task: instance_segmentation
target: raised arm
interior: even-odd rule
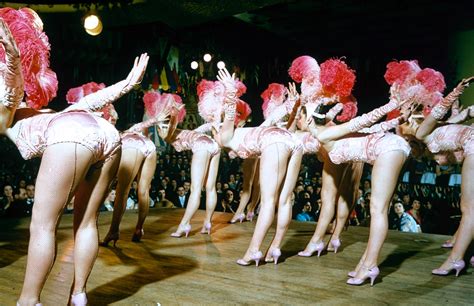
[[[439,103],[432,109],[430,114],[424,119],[417,130],[416,135],[417,139],[423,140],[437,127],[438,121],[443,119],[446,115],[453,104],[459,97],[463,92],[465,88],[469,86],[470,82],[474,81],[474,77],[469,77],[471,78],[464,79]]]
[[[233,137],[235,128],[234,123],[236,113],[236,109],[237,99],[236,94],[237,90],[236,85],[236,79],[235,74],[230,75],[230,74],[225,68],[220,70],[217,77],[219,81],[223,83],[225,87],[225,97],[223,102],[224,118],[222,126],[219,132],[221,145],[228,146]]]
[[[140,84],[143,78],[147,65],[149,59],[148,55],[145,53],[135,58],[134,66],[133,67],[126,79],[84,97],[76,103],[67,108],[69,110],[78,109],[83,110],[96,111],[101,109],[105,106],[115,101],[127,93],[136,85]]]
[[[5,80],[3,82],[5,87],[2,91],[3,95],[0,97],[1,101],[0,106],[0,126],[1,132],[4,132],[12,123],[15,110],[23,99],[24,91],[24,84],[21,70],[20,53],[16,43],[6,23],[0,18],[0,42],[5,50],[5,58],[6,66],[1,77]]]
[[[385,132],[393,129],[405,122],[405,119],[401,116],[396,118],[376,124],[370,127],[364,128],[358,131],[361,133],[368,133],[366,134],[381,132]]]
[[[205,134],[212,131],[212,123],[205,123],[195,129],[193,130],[196,132]]]
[[[457,115],[453,116],[447,120],[447,124],[448,123],[452,124],[461,123],[467,120],[474,118],[474,105],[471,105],[458,113]]]

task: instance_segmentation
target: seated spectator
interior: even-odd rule
[[[165,189],[161,188],[158,191],[158,197],[156,202],[155,207],[160,208],[176,208],[172,201],[168,200],[166,197],[166,193]]]
[[[189,200],[189,194],[187,194],[186,195],[184,186],[179,186],[177,190],[177,193],[176,197],[173,201],[174,206],[178,207],[179,208],[186,208]]]
[[[414,218],[405,212],[404,206],[402,203],[398,202],[394,204],[394,210],[395,212],[398,217],[397,227],[399,231],[406,232],[418,233],[422,231],[421,230],[419,226],[416,222]]]
[[[112,189],[109,193],[103,204],[100,209],[100,211],[113,211],[114,204],[116,195],[116,193],[115,189]]]
[[[4,215],[8,216],[13,209],[12,207],[14,200],[13,191],[13,187],[9,184],[5,184],[3,188],[3,192],[1,197],[0,198],[0,213],[2,216]]]
[[[414,199],[411,206],[411,209],[410,209],[406,212],[413,217],[417,223],[417,224],[421,226],[422,221],[421,212],[421,204],[420,200],[416,199]]]
[[[235,209],[237,208],[238,204],[234,198],[234,193],[231,189],[227,189],[225,192],[225,195],[221,202],[222,211],[224,212],[228,212],[235,213]]]
[[[298,221],[304,222],[313,221],[315,220],[311,213],[312,209],[311,203],[308,200],[304,205],[302,210],[301,212],[297,214],[296,219]]]

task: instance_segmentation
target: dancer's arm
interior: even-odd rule
[[[416,135],[416,139],[422,140],[426,138],[437,126],[439,120],[443,119],[451,107],[453,103],[457,100],[464,90],[465,88],[469,86],[470,82],[474,81],[474,77],[467,78],[469,79],[464,79],[439,103],[432,109],[430,114],[424,119],[417,130]]]
[[[323,143],[335,140],[348,134],[356,132],[360,130],[365,127],[368,127],[374,124],[378,121],[384,116],[391,111],[396,109],[406,102],[406,101],[399,102],[399,101],[393,98],[390,102],[368,113],[355,118],[346,123],[340,125],[332,126],[321,129],[317,132],[315,132],[314,128],[310,129],[314,137],[316,137],[319,141]]]
[[[210,123],[206,123],[204,124],[203,124],[195,129],[193,130],[196,132],[205,134],[212,131],[212,124]]]
[[[457,114],[457,115],[452,117],[447,120],[447,124],[448,123],[452,124],[461,123],[467,120],[474,118],[474,105],[471,105]]]
[[[235,128],[234,123],[236,112],[236,106],[237,100],[236,93],[237,91],[235,74],[230,75],[230,74],[225,68],[220,70],[219,70],[217,78],[224,84],[225,88],[225,97],[223,102],[224,118],[222,126],[219,133],[221,145],[228,146],[233,137]]]
[[[4,132],[12,123],[15,110],[23,99],[24,91],[24,84],[21,70],[20,53],[14,38],[10,31],[7,24],[0,18],[0,42],[5,50],[5,54],[6,68],[2,77],[4,78],[5,88],[3,94],[0,98],[0,112],[1,116],[0,121],[0,132]]]
[[[286,101],[274,109],[264,122],[259,126],[265,126],[265,127],[277,125],[287,114],[291,114],[295,109],[295,104],[297,103],[299,96],[297,92],[295,83],[290,82],[287,91],[287,97]]]
[[[336,116],[343,110],[343,103],[337,103],[336,105],[329,110],[326,114],[326,122],[328,122],[333,121]]]
[[[395,118],[387,121],[376,124],[370,127],[359,130],[360,133],[368,133],[366,134],[381,132],[385,132],[395,128],[406,121],[405,120],[402,116]]]
[[[88,95],[84,97],[76,103],[67,108],[69,110],[73,110],[78,109],[82,110],[97,111],[118,99],[127,93],[136,85],[140,84],[144,75],[147,65],[149,57],[145,52],[140,57],[136,57],[133,68],[126,79],[96,92]]]

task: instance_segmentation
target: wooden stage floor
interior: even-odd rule
[[[346,273],[355,267],[366,245],[368,228],[352,227],[343,233],[342,248],[339,253],[324,253],[319,257],[303,258],[296,255],[303,248],[313,233],[315,223],[292,222],[282,248],[283,260],[279,265],[263,264],[257,268],[253,265],[246,267],[239,266],[234,262],[243,255],[248,245],[255,223],[228,224],[231,214],[216,213],[211,237],[199,233],[203,217],[203,211],[198,211],[192,223],[193,227],[190,237],[177,239],[169,236],[176,227],[184,211],[180,209],[150,209],[142,242],[130,242],[137,216],[136,212],[126,211],[122,225],[122,235],[116,247],[102,247],[88,283],[87,291],[90,305],[174,305],[283,304],[292,305],[309,304],[340,305],[344,304],[371,305],[403,304],[408,305],[447,305],[474,304],[474,268],[470,267],[457,278],[453,274],[446,277],[433,276],[430,271],[440,265],[449,252],[439,247],[447,236],[424,234],[410,234],[390,231],[381,256],[381,275],[373,288],[368,283],[358,287],[346,285]],[[21,289],[26,261],[29,218],[22,219],[0,220],[0,305],[14,305]],[[42,295],[43,305],[65,305],[72,278],[72,215],[64,215],[58,233],[58,256]],[[101,213],[99,222],[101,239],[106,234],[111,218],[111,213]],[[265,241],[265,247],[269,244],[270,238]]]

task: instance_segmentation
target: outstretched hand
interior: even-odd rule
[[[288,98],[290,101],[294,101],[298,100],[299,96],[299,95],[296,89],[296,84],[294,82],[290,82],[289,81],[287,90]]]
[[[222,82],[226,90],[227,93],[232,92],[236,93],[237,89],[235,85],[237,80],[235,73],[230,74],[226,68],[223,68],[218,71],[217,79],[221,82]]]
[[[132,86],[132,87],[136,85],[141,83],[142,80],[145,73],[149,58],[149,57],[146,52],[140,55],[140,56],[135,58],[134,64],[132,69],[126,79],[128,85]]]
[[[457,86],[456,88],[462,89],[463,88],[469,87],[470,83],[473,82],[474,82],[474,76],[471,76],[471,77],[463,79]]]
[[[4,20],[0,18],[0,43],[4,46],[5,50],[9,55],[18,57],[20,55],[19,52],[16,42],[8,26]]]

